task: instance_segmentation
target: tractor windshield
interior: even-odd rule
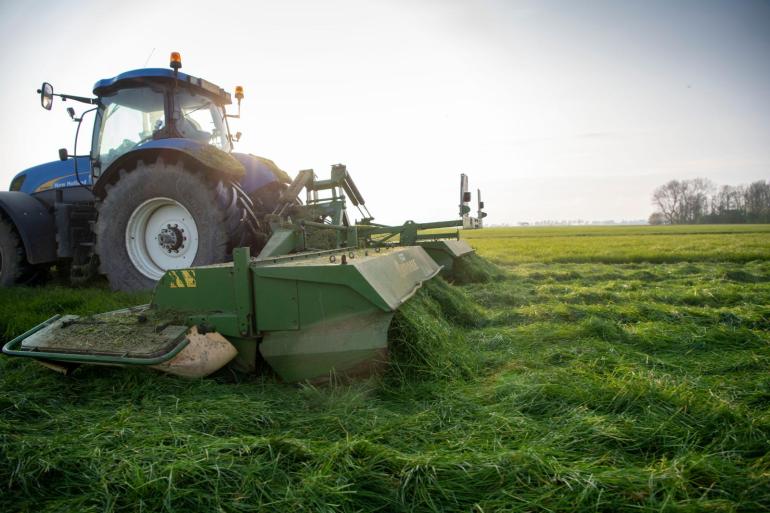
[[[182,137],[209,144],[226,151],[230,149],[227,131],[224,121],[224,113],[222,108],[206,97],[194,94],[186,90],[181,90],[176,94],[175,109],[176,130]]]
[[[102,116],[97,153],[101,169],[105,169],[117,158],[138,145],[151,139],[165,127],[164,92],[147,88],[132,88],[121,90],[112,95],[101,98],[102,109]]]

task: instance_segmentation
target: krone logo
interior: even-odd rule
[[[399,273],[402,277],[414,272],[418,271],[418,265],[414,259],[410,259],[396,264]]]

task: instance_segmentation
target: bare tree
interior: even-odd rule
[[[704,178],[694,178],[696,179],[686,180],[681,182],[684,189],[684,209],[681,222],[686,223],[699,223],[708,212],[709,194],[713,192],[714,188],[714,184],[709,180]]]
[[[669,224],[677,223],[681,211],[683,199],[681,183],[677,180],[673,180],[657,188],[653,191],[652,201]]]
[[[743,185],[734,186],[724,185],[717,190],[710,180],[702,178],[688,180],[673,180],[657,188],[652,195],[652,202],[659,210],[650,217],[650,224],[655,224],[661,221],[672,224],[698,223],[702,222],[725,223],[770,223],[770,181],[756,181],[747,186]]]
[[[745,186],[740,186],[722,185],[717,192],[712,198],[712,214],[720,216],[728,215],[732,213],[740,213],[741,215],[745,213],[745,201],[744,203],[745,190]]]
[[[659,187],[653,192],[652,201],[658,208],[668,223],[674,224],[698,223],[708,212],[709,198],[708,194],[715,188],[710,180],[702,178],[688,180],[673,180],[664,185]]]
[[[745,190],[744,197],[746,212],[746,217],[749,222],[767,222],[770,218],[770,183],[763,181],[757,181],[750,184]]]

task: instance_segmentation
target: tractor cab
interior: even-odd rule
[[[203,79],[179,72],[181,58],[174,52],[171,59],[171,69],[151,68],[128,71],[111,78],[98,81],[93,88],[94,99],[54,93],[51,85],[45,82],[40,90],[42,107],[51,109],[54,96],[97,105],[79,117],[75,117],[73,108],[67,109],[72,118],[80,124],[88,112],[95,111],[91,151],[89,157],[91,183],[95,183],[104,171],[120,157],[135,150],[169,145],[187,147],[191,144],[206,145],[231,153],[233,138],[229,132],[227,118],[240,116],[226,114],[225,106],[232,103],[231,95],[223,89]],[[239,110],[243,92],[242,87],[236,87]],[[176,143],[169,141],[159,145],[150,142],[177,139]],[[70,156],[62,149],[60,159],[65,160]]]
[[[150,142],[166,139],[181,139],[211,146],[227,152],[232,151],[232,142],[227,121],[225,106],[232,103],[230,93],[209,82],[171,69],[141,69],[123,73],[113,78],[99,81],[93,86],[98,106],[94,126],[91,155],[93,174],[95,179],[119,157],[132,150],[141,148]]]

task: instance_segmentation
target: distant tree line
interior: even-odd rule
[[[770,223],[770,182],[760,180],[747,185],[724,185],[718,188],[709,180],[704,178],[696,178],[688,180],[673,180],[655,189],[652,196],[652,203],[657,209],[649,218],[650,224],[747,223]]]

